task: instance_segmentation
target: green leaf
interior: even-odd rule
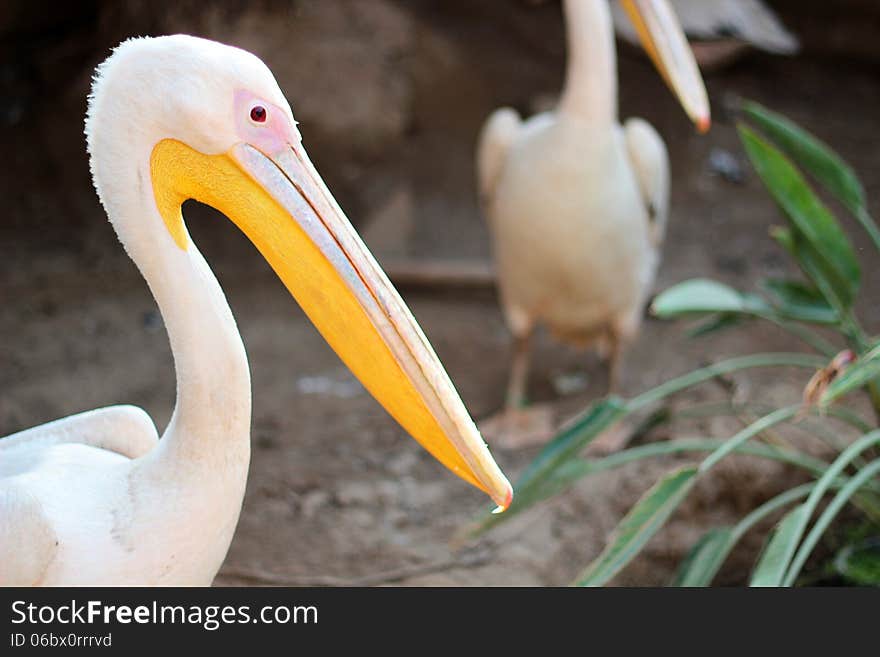
[[[504,513],[498,514],[488,510],[459,532],[466,537],[475,537],[507,521],[545,499],[549,496],[545,483],[561,466],[572,459],[607,428],[627,415],[628,409],[624,401],[617,397],[612,396],[594,402],[584,412],[562,428],[559,434],[545,447],[528,467],[514,486],[515,494],[511,505]]]
[[[654,314],[661,318],[668,319],[690,314],[721,313],[732,313],[753,314],[772,310],[762,298],[755,295],[741,293],[734,289],[721,283],[707,279],[692,279],[670,287],[655,298],[651,307]]]
[[[796,417],[801,410],[801,405],[779,408],[760,418],[743,429],[727,440],[698,466],[701,472],[707,471],[747,441],[758,435],[765,430]]]
[[[650,489],[633,507],[619,524],[609,544],[600,556],[576,579],[575,586],[600,586],[606,583],[631,561],[664,524],[692,489],[697,472],[696,466],[686,466],[668,474]]]
[[[864,188],[853,168],[849,165],[830,147],[787,118],[754,102],[745,102],[742,108],[746,116],[751,120],[771,139],[852,212],[856,213],[866,208],[866,197]]]
[[[811,369],[819,369],[827,366],[827,359],[808,354],[790,353],[760,353],[745,356],[735,357],[706,366],[669,380],[629,400],[626,405],[630,412],[635,412],[677,393],[718,377],[730,374],[737,371],[754,368],[770,368],[795,367]]]
[[[813,287],[797,281],[770,278],[762,282],[763,287],[773,294],[776,300],[773,308],[784,317],[792,320],[824,324],[834,324],[838,322],[838,315],[825,299],[820,292]]]
[[[483,533],[515,517],[549,496],[558,492],[575,480],[591,473],[586,471],[574,473],[570,483],[565,483],[562,474],[574,462],[576,469],[581,462],[576,455],[603,431],[630,413],[643,410],[672,395],[720,376],[751,368],[771,368],[794,367],[815,370],[827,366],[827,359],[803,353],[767,353],[738,357],[719,362],[672,379],[626,402],[615,397],[597,401],[562,430],[560,434],[543,449],[516,484],[513,504],[504,514],[494,514],[488,509],[456,533],[460,537],[472,537]],[[719,443],[698,451],[710,451],[718,447]]]
[[[875,246],[880,250],[880,230],[868,211],[865,190],[854,169],[826,144],[785,117],[753,102],[746,102],[743,106],[744,113],[765,134],[802,167],[853,214],[871,238]]]
[[[880,538],[875,537],[856,544],[848,545],[838,552],[833,563],[835,570],[844,578],[853,584],[865,586],[880,586]]]
[[[812,281],[828,304],[834,309],[838,317],[847,313],[852,303],[852,299],[841,295],[841,290],[845,295],[849,287],[845,280],[838,278],[834,272],[823,265],[821,256],[805,240],[801,238],[792,230],[787,228],[776,227],[771,230],[771,235],[789,254],[796,262],[807,277]]]
[[[672,585],[679,587],[704,587],[709,586],[724,562],[729,553],[731,540],[734,534],[733,528],[729,527],[712,528],[704,534],[691,549],[681,564]]]
[[[535,459],[526,469],[517,484],[518,491],[536,482],[545,478],[562,463],[578,454],[601,433],[626,415],[628,411],[626,402],[618,397],[611,396],[597,401],[590,405],[586,411],[564,426],[556,437],[546,445]]]
[[[865,450],[880,442],[880,429],[864,435],[846,448],[827,468],[814,485],[807,500],[801,505],[794,509],[782,520],[753,576],[753,586],[782,586],[796,549],[818,504],[826,493],[835,486],[844,470]],[[840,492],[849,491],[853,481],[860,480],[861,472],[843,487]],[[846,499],[854,493],[854,489],[847,493]]]
[[[725,527],[711,530],[700,539],[681,566],[674,586],[709,586],[726,559],[735,546],[752,528],[771,514],[808,495],[812,488],[813,484],[804,484],[785,491],[765,502],[745,516],[732,528]],[[815,472],[822,472],[824,463]]]
[[[556,492],[570,486],[582,478],[604,471],[617,468],[629,463],[649,458],[672,456],[689,453],[712,453],[729,443],[727,439],[680,439],[669,441],[654,442],[621,451],[600,459],[589,459],[579,458],[573,459],[560,466],[547,480],[547,484],[554,487]],[[801,468],[816,475],[821,475],[827,466],[824,461],[811,457],[796,450],[785,449],[762,443],[738,444],[733,451],[738,454],[761,457],[770,460],[774,460]]]
[[[750,585],[754,587],[776,587],[781,586],[786,570],[793,555],[799,535],[798,530],[808,512],[803,505],[797,507],[784,516],[775,529],[765,547],[753,572]]]
[[[826,407],[848,393],[867,385],[880,376],[880,349],[875,349],[870,352],[844,370],[829,386],[821,396],[819,401],[820,407]]]
[[[792,586],[810,554],[830,524],[853,495],[861,488],[867,485],[870,480],[880,474],[880,459],[874,461],[862,469],[843,486],[834,497],[819,517],[795,556],[787,572],[783,583],[787,586]]]
[[[794,244],[799,248],[794,252],[799,256],[805,245],[810,247],[809,255],[816,260],[813,264],[835,288],[835,293],[846,309],[850,307],[858,291],[860,276],[859,266],[849,241],[833,215],[819,199],[796,168],[784,154],[748,127],[740,124],[739,132],[747,153],[756,171],[777,203],[788,217],[794,229]],[[824,294],[823,287],[814,281]]]
[[[773,323],[798,337],[823,354],[833,354],[837,351],[819,336],[796,322],[828,318],[808,313],[804,308],[773,306],[757,295],[739,292],[721,283],[706,279],[693,279],[671,287],[656,297],[651,308],[656,316],[666,319],[695,314],[700,315],[710,314],[708,320],[689,333],[691,338],[729,327],[747,318],[759,318]],[[837,315],[831,312],[831,322],[836,321]]]

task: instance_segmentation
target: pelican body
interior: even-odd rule
[[[516,344],[507,401],[508,421],[492,431],[500,442],[516,433],[515,415],[525,396],[529,339],[536,325],[545,324],[558,338],[583,346],[599,345],[610,356],[612,388],[616,379],[621,349],[637,335],[643,310],[655,276],[668,215],[670,178],[667,150],[661,137],[645,120],[631,119],[622,126],[618,121],[616,56],[609,0],[563,0],[569,48],[565,86],[557,108],[524,121],[510,107],[495,111],[483,128],[477,154],[478,186],[489,224],[503,310]],[[648,50],[701,129],[709,127],[708,104],[696,64],[666,2],[639,0],[625,3]]]
[[[146,279],[162,313],[173,352],[177,381],[177,405],[161,438],[146,412],[131,406],[110,407],[65,418],[0,439],[0,585],[209,585],[223,562],[237,524],[249,467],[251,406],[250,376],[244,346],[221,288],[187,232],[180,205],[190,197],[217,208],[245,232],[340,358],[399,423],[443,464],[506,508],[513,494],[421,330],[350,225],[309,160],[289,105],[267,67],[251,53],[210,41],[181,35],[123,42],[97,70],[85,127],[94,185],[118,237]]]

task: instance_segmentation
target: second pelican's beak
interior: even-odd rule
[[[675,93],[688,115],[702,134],[710,129],[711,117],[709,103],[705,86],[691,48],[668,0],[620,0],[623,6],[633,23],[647,52],[669,86]]]
[[[260,251],[328,343],[372,395],[426,449],[455,474],[487,493],[502,510],[510,505],[513,493],[509,482],[497,466],[439,360],[408,309],[336,203],[299,142],[270,157],[244,142],[221,155],[205,155],[176,140],[163,140],[153,149],[151,164],[157,206],[180,247],[187,248],[187,235],[180,216],[180,204],[189,197],[217,208],[238,225]]]

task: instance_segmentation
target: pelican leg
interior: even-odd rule
[[[621,377],[624,351],[627,344],[638,329],[638,314],[633,314],[616,325],[608,328],[600,345],[602,349],[600,353],[607,363],[608,371],[608,395],[620,393]],[[610,426],[591,442],[587,454],[598,456],[603,456],[618,452],[626,447],[633,433],[633,427],[624,419]]]
[[[530,362],[530,346],[533,330],[529,329],[527,333],[514,337],[512,364],[506,396],[506,409],[520,409],[525,405],[528,374]]]
[[[608,356],[607,360],[608,372],[608,394],[616,394],[620,388],[624,341],[618,333],[610,330],[608,338]]]
[[[552,437],[554,430],[554,421],[552,408],[546,404],[526,407],[526,392],[530,359],[530,347],[533,330],[530,326],[528,330],[514,336],[512,362],[504,409],[481,422],[479,428],[483,436],[492,446],[507,449],[516,449],[543,444]]]

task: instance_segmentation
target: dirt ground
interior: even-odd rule
[[[187,208],[188,226],[227,293],[248,351],[253,379],[253,453],[248,489],[237,532],[217,585],[251,584],[255,574],[301,584],[390,583],[408,585],[564,585],[601,550],[610,531],[630,506],[675,460],[637,464],[597,476],[486,537],[477,549],[453,554],[449,543],[454,531],[485,507],[483,496],[441,468],[400,430],[342,366],[255,251],[230,224],[199,208]],[[80,134],[86,68],[54,106],[34,105],[35,122],[6,120],[0,133],[6,163],[0,183],[6,214],[0,224],[0,435],[78,411],[118,403],[141,404],[163,428],[175,403],[173,369],[166,336],[147,287],[121,249],[90,188]],[[309,152],[380,259],[400,256],[487,259],[490,245],[475,202],[472,159],[479,124],[495,106],[511,103],[523,108],[559,88],[563,58],[557,15],[552,7],[516,15],[508,25],[489,25],[457,3],[419,3],[391,18],[406,23],[406,37],[390,50],[380,72],[387,84],[374,102],[397,98],[406,111],[361,144],[339,137],[358,132],[359,124],[334,130],[299,117]],[[863,175],[870,198],[880,198],[880,152],[875,139],[880,80],[870,64],[805,56],[789,60],[756,54],[707,80],[717,122],[709,136],[697,136],[646,61],[628,49],[621,54],[621,114],[645,116],[665,135],[673,161],[673,212],[657,289],[693,276],[708,276],[748,289],[765,275],[787,273],[787,262],[766,231],[782,220],[745,163],[726,104],[733,95],[755,98],[803,123],[835,146]],[[404,290],[406,298],[475,418],[483,418],[500,407],[507,375],[508,338],[493,290]],[[615,584],[666,584],[683,552],[710,526],[731,522],[793,480],[793,472],[737,458],[704,483]],[[627,356],[622,388],[630,395],[708,361],[750,352],[801,349],[777,329],[759,325],[697,341],[685,338],[682,325],[649,320]],[[533,401],[553,402],[561,422],[606,390],[605,374],[596,357],[578,353],[540,336],[529,390]],[[735,376],[744,397],[793,403],[806,380],[804,371]],[[875,333],[880,323],[878,260],[855,231],[864,271],[863,321]],[[719,577],[720,583],[740,583],[760,546],[760,536],[750,536]],[[651,438],[731,435],[737,423],[709,421],[658,433]],[[746,174],[741,185],[725,180],[709,164],[722,150],[732,155]],[[512,480],[537,453],[494,451]],[[239,23],[240,44],[256,49],[272,65],[282,54],[252,46],[258,21]],[[682,397],[678,403],[724,397],[723,389],[711,385]],[[309,88],[286,83],[297,73],[279,77],[295,108]],[[556,389],[570,380],[580,385],[566,395]]]

